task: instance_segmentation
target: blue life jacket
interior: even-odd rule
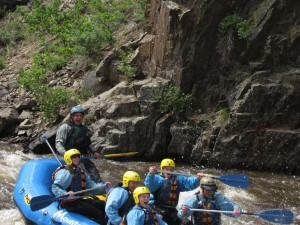
[[[72,180],[70,185],[67,189],[67,191],[71,191],[75,192],[80,191],[86,189],[86,179],[85,172],[82,168],[78,167],[74,167],[66,165],[65,166],[61,166],[56,169],[52,174],[52,180],[56,179],[55,178],[55,175],[59,170],[64,169],[68,170],[70,173],[72,177]]]
[[[55,175],[59,170],[64,169],[68,170],[70,173],[72,177],[71,183],[67,189],[66,192],[71,191],[75,192],[80,191],[86,189],[86,179],[85,172],[82,168],[78,167],[74,167],[66,165],[67,166],[61,166],[56,169],[53,173],[52,176],[53,181],[55,177]],[[60,205],[62,205],[69,202],[76,201],[76,199],[73,199],[69,200],[62,200],[60,201]]]
[[[143,210],[145,214],[145,218],[144,225],[159,225],[156,215],[155,211],[151,208],[146,208],[148,209],[143,209]]]
[[[140,207],[138,207],[144,211],[145,217],[143,225],[159,225],[157,218],[156,213],[153,208],[147,207],[149,208],[145,209]],[[122,225],[127,225],[127,220],[126,216],[127,216],[126,214],[123,218],[122,223]]]
[[[221,214],[219,213],[198,212],[197,212],[194,212],[192,216],[193,225],[194,224],[213,225],[221,225]],[[196,193],[198,204],[197,209],[203,209],[218,210],[221,209],[217,206],[215,198],[209,199],[203,198],[203,196],[198,193],[200,192]]]
[[[176,176],[172,176],[174,179],[172,181],[169,179],[165,179],[165,182],[163,186],[156,191],[154,192],[155,204],[161,206],[167,206],[176,207],[179,197],[179,184],[178,180]]]
[[[66,141],[65,146],[66,149],[70,149],[74,148],[79,150],[81,154],[88,154],[88,149],[91,143],[91,141],[89,137],[88,136],[88,129],[83,125],[76,125],[72,123],[68,122],[67,123],[70,127],[71,125],[71,131],[68,133]]]
[[[78,167],[77,168],[72,171],[74,171],[72,175],[73,175],[72,180],[70,185],[67,189],[67,191],[71,191],[76,192],[80,191],[86,188],[86,179],[85,175],[84,170]]]

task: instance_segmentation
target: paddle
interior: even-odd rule
[[[45,141],[55,157],[60,165],[61,166],[63,166],[55,152],[50,144],[47,139],[48,139],[47,136],[44,135],[40,137],[40,141],[43,142]]]
[[[129,152],[125,153],[121,153],[109,154],[102,155],[101,158],[108,158],[119,157],[130,156],[140,153],[138,152]],[[96,159],[96,156],[84,156],[82,157],[80,158],[82,159]]]
[[[244,188],[248,188],[250,185],[250,180],[248,176],[247,175],[237,174],[226,174],[228,175],[218,176],[220,177],[207,175],[204,176],[209,176],[226,184],[233,187]],[[176,172],[165,171],[165,173],[173,174],[175,175],[192,176],[196,176],[196,175],[184,173]],[[157,171],[162,173],[164,171],[158,170]]]
[[[106,155],[101,154],[101,158],[108,158],[119,157],[130,156],[140,153],[138,152],[129,152],[125,153],[121,153],[109,154],[104,154]],[[48,139],[47,136],[44,135],[40,137],[40,141],[42,142],[46,142],[51,151],[61,166],[62,166],[62,165],[58,157],[50,144],[47,139]],[[82,157],[80,158],[82,159],[96,159],[96,156],[84,156]]]
[[[51,204],[53,202],[58,200],[69,196],[70,195],[65,195],[57,197],[55,197],[52,195],[40,195],[42,196],[37,196],[32,198],[30,202],[30,207],[32,211],[36,211],[40,209],[44,208]],[[76,192],[74,192],[74,195],[83,193],[94,190],[101,187],[99,187],[98,186],[93,188],[83,190]]]
[[[259,217],[270,222],[284,224],[289,224],[293,223],[293,219],[294,215],[293,214],[290,210],[272,209],[270,210],[266,210],[259,212],[254,213],[250,212],[241,212],[241,214],[248,215],[258,216]],[[192,211],[210,212],[215,213],[228,213],[233,214],[233,211],[212,210],[203,209],[189,209]]]

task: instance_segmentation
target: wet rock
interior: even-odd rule
[[[251,73],[253,73],[260,70],[263,70],[265,66],[262,62],[249,62],[249,68]]]
[[[153,141],[152,141],[150,150],[146,152],[146,156],[148,157],[155,158],[160,158],[165,156],[168,154],[167,151],[166,146],[168,146],[171,140],[170,128],[173,122],[174,122],[174,118],[169,114],[168,114],[166,115],[165,115],[161,118],[155,123],[155,131],[154,129],[152,134],[153,138]]]
[[[5,97],[8,93],[8,91],[6,87],[2,84],[1,86],[0,84],[0,98],[1,98]]]
[[[7,10],[8,12],[8,10],[12,11],[10,10],[15,10],[16,6],[20,5],[24,5],[28,3],[30,1],[28,0],[1,0],[0,5],[1,12],[0,13],[0,17],[1,19],[4,15],[3,11]]]
[[[43,132],[39,132],[40,134],[39,136],[30,142],[27,149],[25,150],[38,154],[52,153],[49,147],[46,142],[41,139],[41,136],[43,136],[47,137],[47,139],[50,145],[54,151],[56,150],[55,147],[55,138],[58,125],[57,125],[53,127],[52,127],[48,130]]]
[[[14,108],[4,108],[6,109],[1,109],[0,112],[0,118],[4,120],[6,124],[12,125],[17,123],[19,114],[17,110]]]
[[[112,87],[105,81],[107,81],[105,78],[101,77],[97,77],[97,76],[95,71],[91,71],[93,72],[86,73],[83,78],[83,79],[80,83],[81,88],[86,91],[92,91],[93,94],[99,94],[104,92],[110,89]]]
[[[172,155],[176,155],[179,158],[185,159],[190,159],[192,150],[192,147],[195,142],[196,137],[194,135],[192,129],[184,125],[175,123],[171,125],[170,130],[171,136],[172,138],[168,146],[168,154]]]
[[[31,110],[37,105],[36,102],[35,100],[34,102],[34,100],[30,98],[26,98],[26,99],[19,102],[15,105],[15,106],[19,113],[20,113],[24,110]]]

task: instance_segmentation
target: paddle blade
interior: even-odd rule
[[[140,153],[138,152],[126,152],[128,153],[123,153],[109,154],[105,154],[104,157],[105,158],[121,157],[127,156],[131,156]]]
[[[262,211],[259,213],[254,214],[265,220],[275,223],[285,224],[289,224],[293,223],[293,219],[294,215],[290,210],[279,210],[273,209],[275,210],[268,210]]]
[[[46,207],[56,200],[57,200],[56,198],[51,195],[40,195],[42,196],[33,197],[30,202],[30,207],[32,211],[36,211],[38,210]]]
[[[218,177],[213,177],[218,180],[219,180],[225,184],[226,184],[233,187],[244,188],[249,188],[250,184],[250,181],[249,176],[241,174],[228,174]]]

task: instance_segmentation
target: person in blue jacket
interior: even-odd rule
[[[52,185],[52,193],[57,197],[65,195],[68,195],[68,197],[61,200],[60,205],[61,207],[66,209],[71,212],[79,213],[101,224],[106,224],[105,217],[104,208],[105,202],[100,200],[93,196],[87,198],[83,198],[83,196],[74,196],[74,192],[77,192],[89,188],[100,187],[95,189],[93,193],[101,195],[106,193],[106,188],[110,187],[110,182],[102,183],[95,183],[83,169],[79,166],[80,162],[80,154],[79,150],[75,149],[71,149],[66,151],[64,155],[64,159],[66,163],[66,166],[62,166],[57,168],[52,177],[54,181]]]
[[[204,211],[192,211],[189,209],[219,210],[228,211],[232,211],[232,214],[225,214],[228,216],[235,217],[239,216],[241,211],[240,206],[233,202],[228,199],[220,193],[215,191],[218,189],[214,179],[211,177],[202,177],[200,184],[201,192],[202,193],[198,192],[184,202],[182,206],[179,210],[178,215],[185,225],[191,225],[195,224],[200,225],[221,225],[221,213],[212,213]],[[191,217],[191,221],[187,218]]]
[[[134,208],[130,210],[126,217],[127,225],[167,225],[155,211],[151,208],[149,204],[150,198],[150,190],[146,187],[138,187],[134,190],[133,195],[136,205]]]
[[[151,192],[154,196],[156,210],[162,215],[164,220],[169,224],[176,225],[181,224],[181,220],[177,217],[177,211],[176,207],[178,203],[179,197],[179,192],[189,191],[197,188],[202,177],[204,173],[197,173],[197,177],[175,176],[167,172],[173,172],[175,168],[175,162],[171,159],[163,159],[160,166],[162,171],[163,171],[161,175],[155,174],[157,169],[153,166],[149,168],[149,172],[146,177],[144,182],[146,187],[148,187]]]
[[[125,216],[129,211],[129,210],[135,206],[135,203],[133,197],[133,192],[136,188],[140,182],[140,178],[139,174],[133,171],[126,171],[123,176],[123,183],[122,183],[117,187],[113,188],[108,195],[106,201],[105,211],[108,218],[108,225],[121,225],[126,224],[125,221]]]

